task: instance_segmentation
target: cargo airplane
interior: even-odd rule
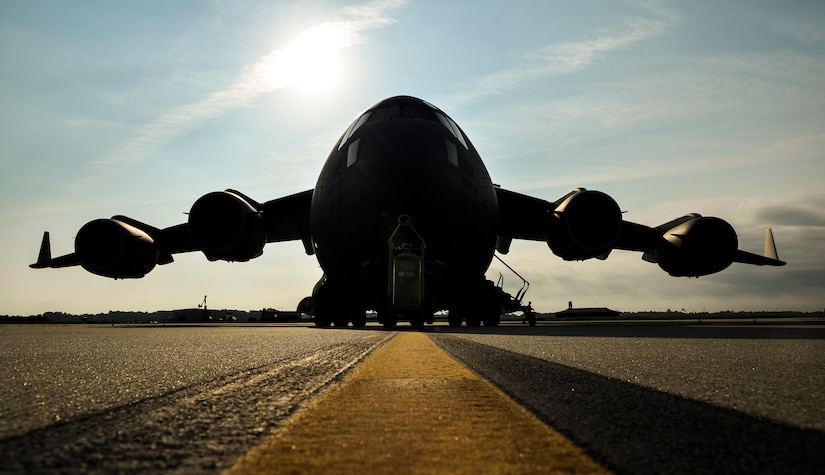
[[[33,268],[55,268],[79,265],[93,274],[118,279],[143,277],[157,265],[171,264],[174,254],[200,250],[209,260],[246,261],[261,256],[265,243],[300,240],[307,254],[315,255],[324,273],[309,297],[301,301],[297,310],[313,315],[316,326],[365,326],[367,310],[375,310],[385,327],[394,327],[401,318],[416,326],[433,322],[434,312],[447,310],[451,326],[498,326],[502,311],[518,308],[518,301],[484,277],[496,251],[506,255],[513,239],[545,241],[553,253],[565,260],[605,259],[615,249],[641,252],[644,261],[655,263],[672,276],[697,277],[722,271],[732,263],[781,266],[770,229],[766,231],[765,256],[739,250],[737,235],[730,224],[719,218],[688,214],[654,228],[624,220],[615,200],[603,192],[577,188],[553,202],[507,190],[493,183],[480,156],[460,127],[442,110],[416,97],[398,96],[382,100],[358,116],[335,143],[313,189],[261,203],[235,190],[210,192],[193,203],[186,223],[160,229],[122,215],[87,222],[77,233],[74,252],[52,259],[48,233],[44,233],[39,257]]]

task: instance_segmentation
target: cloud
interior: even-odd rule
[[[650,156],[638,155],[631,160],[626,159],[626,154],[616,150],[616,156],[624,157],[610,164],[601,161],[590,163],[577,163],[574,169],[556,172],[550,176],[538,176],[526,177],[519,180],[521,192],[563,186],[585,178],[591,185],[601,183],[612,183],[669,177],[690,176],[697,173],[708,174],[757,166],[761,164],[778,163],[793,167],[796,162],[821,163],[825,146],[825,133],[816,135],[804,135],[781,139],[764,147],[755,147],[730,151],[722,148],[710,149],[700,152],[692,151],[681,160],[660,160],[654,155]],[[593,133],[587,136],[591,140],[598,138],[598,131],[594,128]],[[560,113],[556,118],[566,116]],[[554,130],[549,125],[546,130]],[[679,150],[675,145],[672,150]],[[637,149],[629,148],[632,152]]]
[[[773,203],[760,208],[758,212],[758,219],[767,222],[772,222],[782,226],[825,227],[825,192],[817,191],[806,191],[794,195],[780,202]]]
[[[822,124],[825,95],[821,93],[825,67],[813,55],[765,51],[738,56],[728,53],[702,56],[645,58],[631,70],[654,71],[648,74],[621,74],[614,77],[579,81],[574,92],[540,95],[529,101],[507,100],[503,105],[476,112],[461,124],[494,168],[499,159],[518,160],[522,167],[503,166],[511,182],[518,182],[520,192],[565,186],[571,183],[611,183],[648,178],[686,176],[697,173],[718,173],[738,169],[752,169],[759,164],[809,168],[810,173],[821,168],[825,139]]]
[[[792,160],[809,160],[820,161],[823,157],[823,150],[825,150],[825,133],[813,135],[802,135],[780,140],[772,144],[757,151],[756,155],[763,161],[772,161],[776,162],[787,163]]]
[[[619,31],[605,32],[591,38],[573,42],[566,42],[549,45],[530,52],[525,55],[521,65],[489,74],[466,82],[459,87],[461,91],[453,94],[439,101],[451,108],[466,104],[491,95],[498,95],[523,86],[536,80],[552,76],[572,74],[578,72],[595,63],[607,53],[626,48],[644,40],[665,34],[674,25],[680,21],[679,17],[676,13],[666,9],[644,4],[638,4],[653,16],[645,17],[628,17],[623,28]]]
[[[825,43],[825,21],[823,21],[821,15],[814,15],[803,19],[791,19],[783,18],[773,20],[770,25],[772,30],[777,33],[788,36],[807,45],[819,45]]]
[[[237,78],[228,88],[218,91],[199,101],[174,108],[157,119],[139,128],[135,136],[92,163],[90,172],[78,186],[82,186],[114,171],[118,168],[139,162],[170,141],[198,127],[204,122],[230,109],[247,105],[263,94],[294,85],[306,77],[300,70],[298,62],[307,60],[306,55],[319,55],[319,61],[329,61],[329,55],[367,41],[361,34],[367,30],[387,26],[397,22],[391,15],[393,11],[405,5],[408,0],[379,0],[363,4],[344,7],[338,19],[323,23],[302,32],[290,43],[272,51],[244,69]]]

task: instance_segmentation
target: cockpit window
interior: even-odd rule
[[[361,139],[361,137],[352,143],[348,148],[346,166],[348,168],[355,164],[357,160],[358,156],[358,150]]]
[[[339,144],[338,149],[340,150],[356,130],[360,128],[363,124],[367,122],[371,116],[372,111],[368,111],[360,116],[356,121],[352,123],[343,136]]]
[[[425,104],[426,105],[432,109],[436,111],[440,110],[436,107],[436,106],[425,100],[421,99],[419,99],[421,103]]]
[[[456,138],[463,146],[467,150],[468,146],[460,130],[455,122],[448,117],[438,112],[436,115],[438,119]]]
[[[401,119],[412,119],[435,120],[435,110],[415,102],[396,102],[380,106],[374,110],[370,120]]]
[[[386,120],[402,120],[407,119],[426,120],[440,123],[458,140],[465,149],[469,148],[466,140],[455,122],[445,115],[433,105],[425,101],[400,98],[393,98],[377,104],[374,108],[363,114],[354,122],[350,126],[342,137],[338,147],[339,151],[343,147],[357,130],[367,122]]]

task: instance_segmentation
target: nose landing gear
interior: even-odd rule
[[[425,273],[425,261],[426,245],[423,239],[411,224],[411,217],[402,214],[398,219],[398,224],[388,240],[389,263],[388,276],[388,308],[379,313],[379,318],[387,328],[394,328],[397,324],[399,315],[409,320],[412,327],[421,327],[426,323],[433,323],[433,313],[426,304]]]

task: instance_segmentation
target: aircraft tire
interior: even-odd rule
[[[410,326],[417,329],[423,329],[424,325],[424,315],[420,312],[412,312],[407,316],[409,316]]]
[[[435,320],[434,312],[428,310],[425,314],[424,322],[427,324],[432,324],[436,321]]]
[[[329,284],[328,282],[324,282],[321,284],[317,285],[313,292],[311,299],[314,305],[314,319],[316,327],[328,328],[333,324],[335,319],[333,316]]]
[[[483,322],[485,327],[495,327],[499,326],[500,322],[500,315],[496,309],[494,316],[492,313],[486,317],[485,317]]]
[[[460,300],[455,302],[449,307],[448,314],[448,322],[451,327],[460,327],[463,321],[469,328],[473,319],[472,316],[474,313],[473,307],[466,302],[469,300]]]
[[[466,320],[466,323],[467,327],[477,327],[481,326],[481,320],[479,317],[475,316],[470,317],[468,316]]]
[[[379,313],[379,320],[383,322],[384,329],[396,329],[398,321],[398,315],[394,312],[386,311]]]
[[[300,301],[296,309],[297,312],[306,314],[311,315],[315,315],[315,304],[313,299],[311,296],[307,296]]]
[[[366,313],[362,311],[358,313],[354,313],[352,317],[352,326],[356,328],[362,328],[366,326],[367,321],[366,317]]]

